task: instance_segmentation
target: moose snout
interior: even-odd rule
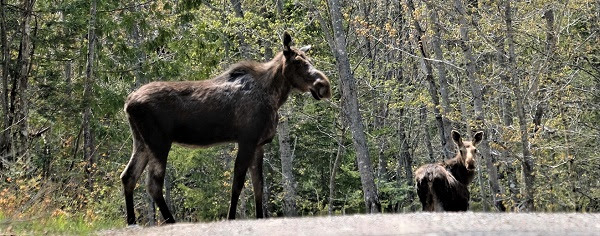
[[[319,71],[314,71],[313,75],[315,79],[314,83],[312,84],[312,88],[310,89],[311,93],[315,99],[319,100],[323,98],[331,98],[331,91],[330,84],[328,79],[323,73]]]
[[[466,163],[466,168],[469,170],[474,170],[475,168],[475,162],[472,158],[471,160],[467,160]]]

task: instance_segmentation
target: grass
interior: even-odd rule
[[[93,219],[91,220],[82,215],[54,214],[46,214],[40,217],[25,219],[11,219],[0,211],[0,235],[83,235],[91,235],[100,230],[121,227],[123,226],[123,222],[119,219],[107,220],[109,219]]]

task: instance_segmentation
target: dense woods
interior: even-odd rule
[[[476,131],[485,131],[485,138],[478,147],[477,176],[470,186],[472,211],[511,212],[536,211],[599,212],[600,204],[600,105],[600,0],[559,1],[417,0],[388,1],[308,0],[304,1],[208,0],[91,1],[73,0],[45,1],[26,0],[1,0],[0,19],[1,68],[0,201],[0,230],[61,221],[90,228],[125,226],[125,209],[119,177],[131,154],[132,139],[122,106],[129,92],[151,81],[203,80],[216,76],[233,63],[243,60],[269,61],[282,48],[281,35],[288,30],[297,47],[312,44],[311,59],[332,81],[333,97],[325,102],[314,101],[309,94],[291,96],[280,111],[278,134],[273,142],[265,146],[264,175],[264,206],[254,206],[249,177],[241,194],[238,218],[253,218],[255,207],[263,207],[269,217],[407,212],[420,210],[412,172],[421,164],[441,161],[454,156],[455,148],[449,133],[454,128],[470,139]],[[165,200],[179,221],[212,221],[226,218],[236,145],[228,144],[202,149],[190,149],[174,145],[169,156],[165,186]],[[142,181],[134,194],[139,225],[151,225],[163,222]]]

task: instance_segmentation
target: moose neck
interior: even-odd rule
[[[285,63],[285,58],[281,52],[280,52],[270,61],[263,64],[265,71],[264,81],[264,85],[270,92],[271,98],[275,103],[277,107],[275,108],[279,109],[287,99],[291,91],[291,84],[284,75]]]
[[[466,185],[470,184],[473,180],[475,175],[475,170],[471,170],[467,169],[462,156],[461,155],[460,151],[458,151],[455,157],[451,159],[445,161],[445,165],[447,169],[451,172],[455,179],[461,183]]]

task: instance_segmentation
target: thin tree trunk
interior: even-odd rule
[[[504,143],[503,148],[501,155],[502,158],[506,164],[506,174],[508,178],[509,191],[512,202],[512,206],[507,204],[509,208],[516,209],[516,205],[518,201],[517,196],[518,193],[517,189],[516,172],[514,167],[512,163],[512,158],[511,158],[507,140],[510,137],[503,136]],[[502,114],[503,125],[506,127],[511,127],[513,123],[512,119],[513,117],[511,113],[512,108],[510,100],[510,96],[506,92],[501,96]],[[497,47],[499,63],[503,69],[500,76],[505,83],[510,84],[510,78],[506,74],[508,70],[506,63],[504,50],[500,47]]]
[[[245,180],[244,185],[240,194],[239,201],[239,206],[237,210],[238,215],[239,216],[235,218],[242,219],[246,219],[247,217],[247,201],[250,196],[248,193],[248,187]]]
[[[0,138],[0,154],[4,156],[9,152],[10,142],[10,129],[9,131],[10,124],[9,107],[8,103],[9,99],[8,94],[9,94],[8,85],[9,65],[8,63],[10,59],[9,46],[7,41],[6,22],[5,10],[6,4],[6,0],[1,0],[0,5],[0,41],[2,48],[2,94],[0,94],[1,98],[2,114],[2,118],[3,122],[1,135]],[[4,169],[3,168],[3,161],[0,160],[0,170]]]
[[[550,5],[549,8],[544,13],[543,17],[546,22],[546,44],[545,48],[546,64],[540,72],[538,76],[535,77],[534,85],[532,90],[534,91],[538,102],[534,116],[533,121],[534,125],[534,134],[540,129],[542,121],[543,116],[548,105],[544,97],[547,92],[546,85],[547,81],[551,79],[550,74],[553,69],[555,63],[554,58],[554,54],[556,47],[557,39],[555,35],[554,18],[554,11]],[[544,80],[540,81],[539,80],[541,76]]]
[[[148,83],[147,79],[144,77],[143,70],[142,65],[143,67],[145,61],[146,55],[142,47],[143,40],[142,39],[142,33],[140,28],[139,23],[134,23],[132,27],[131,37],[133,41],[133,45],[136,50],[137,57],[137,61],[135,63],[135,71],[134,69],[135,77],[135,87],[138,88],[142,85]],[[139,11],[138,7],[134,7],[135,11]]]
[[[387,158],[385,152],[388,148],[387,135],[381,135],[377,138],[379,144],[378,151],[377,175],[376,176],[378,180],[387,180]],[[373,126],[374,130],[378,130],[383,128],[386,124],[386,120],[389,113],[388,110],[390,96],[386,95],[387,98],[382,99],[379,103],[378,108],[375,114],[376,117]]]
[[[433,149],[431,142],[431,136],[429,132],[429,128],[427,120],[427,110],[425,105],[424,105],[419,109],[420,111],[420,117],[421,123],[423,127],[424,139],[424,143],[428,153],[429,158],[432,162],[436,162]]]
[[[410,187],[414,186],[412,166],[413,166],[413,158],[411,154],[410,149],[408,142],[408,138],[406,134],[406,130],[404,122],[402,120],[398,124],[398,138],[400,142],[400,151],[398,161],[398,169],[404,168],[405,179],[403,182],[399,174],[397,177],[397,180],[400,187],[403,183]],[[412,203],[415,197],[413,190],[408,192],[407,200],[411,207],[411,211],[415,209]],[[399,116],[402,117],[404,116],[404,107],[399,112]],[[397,171],[398,174],[401,172]],[[400,211],[400,208],[397,209]]]
[[[69,60],[65,62],[64,68],[64,72],[66,87],[65,92],[67,96],[67,97],[71,97],[72,93],[72,79],[73,75],[72,68],[73,62],[70,60]]]
[[[243,32],[238,30],[237,33],[238,38],[240,42],[240,52],[242,56],[245,60],[249,58],[249,47],[246,42],[245,37]],[[244,17],[244,13],[242,7],[241,0],[230,0],[236,16],[243,19]]]
[[[230,0],[231,3],[235,13],[237,17],[243,18],[244,17],[244,13],[242,9],[241,2],[241,0]]]
[[[518,76],[516,66],[516,57],[515,50],[514,35],[512,23],[512,9],[509,0],[504,1],[505,18],[507,43],[508,43],[509,53],[508,67],[510,68],[514,92],[516,97],[516,108],[521,136],[522,151],[523,155],[522,168],[523,168],[524,190],[525,203],[524,208],[527,211],[534,211],[535,209],[533,196],[534,194],[534,180],[533,169],[534,163],[531,155],[528,134],[527,125],[524,108],[524,101],[525,97],[520,88],[520,80]]]
[[[443,62],[443,53],[441,47],[442,34],[441,33],[438,12],[433,7],[429,6],[430,8],[429,12],[432,23],[432,28],[434,32],[434,35],[431,39],[433,49],[437,62],[435,63],[439,77],[439,88],[442,108],[441,113],[443,120],[443,128],[440,132],[443,134],[442,141],[443,154],[446,159],[454,157],[454,147],[453,142],[449,141],[452,128],[451,122],[448,118],[448,114],[451,110],[450,102],[448,92],[448,85],[445,65]]]
[[[150,197],[150,194],[146,194],[147,210],[146,215],[148,222],[148,226],[152,226],[156,225],[156,205],[152,197]],[[150,178],[149,174],[148,176],[147,174],[147,178]]]
[[[64,74],[66,86],[65,91],[67,97],[71,97],[72,92],[72,88],[73,68],[73,61],[72,59],[70,60],[66,60],[64,66]],[[60,12],[59,10],[59,16],[60,22],[65,22],[65,21],[64,17],[65,13],[62,9]],[[62,49],[64,50],[68,50],[66,47]],[[62,33],[63,35],[64,33],[64,29]]]
[[[171,166],[172,165],[167,164],[166,170],[164,183],[165,193],[165,199],[166,203],[172,214],[174,217],[176,213],[171,194],[173,190],[173,175],[174,171]]]
[[[511,204],[506,204],[509,210],[517,211],[518,197],[518,185],[515,168],[512,163],[512,159],[508,145],[508,136],[502,132],[503,148],[501,155],[502,158],[506,164],[506,175],[508,179],[508,185],[511,202]],[[497,59],[499,64],[502,69],[500,75],[501,81],[505,85],[501,87],[510,87],[511,82],[508,74],[510,69],[507,67],[506,53],[504,49],[505,39],[501,36],[496,37],[496,43]],[[510,92],[505,90],[501,96],[502,114],[502,119],[504,127],[512,127],[513,123],[513,116]]]
[[[418,50],[421,55],[421,63],[423,71],[425,74],[425,78],[428,85],[428,91],[433,103],[433,110],[435,118],[437,124],[438,132],[440,135],[440,141],[443,147],[445,147],[447,141],[446,136],[444,133],[445,128],[442,116],[440,109],[440,104],[438,92],[438,87],[434,80],[433,75],[431,61],[427,59],[429,59],[429,54],[426,49],[424,43],[425,38],[423,36],[425,32],[418,21],[415,15],[415,8],[414,4],[412,0],[407,0],[407,8],[409,13],[412,17],[413,26],[415,27],[415,42],[418,46]]]
[[[475,115],[476,123],[475,125],[486,133],[486,137],[482,141],[479,147],[480,152],[485,160],[488,173],[489,181],[492,194],[492,199],[496,208],[501,211],[505,211],[505,208],[501,200],[501,193],[498,180],[497,170],[492,156],[490,150],[489,142],[487,136],[491,133],[486,128],[483,106],[483,100],[482,87],[476,75],[477,72],[475,67],[476,61],[472,54],[471,46],[468,45],[469,41],[468,32],[468,24],[466,18],[467,14],[463,5],[462,0],[454,0],[454,6],[459,14],[458,16],[460,25],[461,45],[466,60],[467,74],[471,88],[474,104],[473,106]]]
[[[384,127],[388,114],[388,108],[390,96],[384,94],[382,99],[373,99],[373,104],[371,105],[375,108],[373,112],[374,117],[372,126],[373,130],[378,130]],[[387,162],[384,150],[387,148],[386,135],[380,135],[377,137],[378,149],[376,174],[377,186],[378,187],[380,180],[385,179],[385,175],[387,172]],[[377,71],[375,67],[377,54],[377,47],[371,42],[371,38],[367,36],[363,37],[365,43],[364,49],[368,59],[367,67],[370,72],[370,81],[375,81],[377,78]],[[372,2],[364,2],[363,9],[363,14],[367,23],[371,21],[370,15],[372,14],[371,7]],[[372,95],[374,97],[382,97],[380,90],[375,89],[371,89]],[[387,75],[384,80],[391,79]]]
[[[88,181],[88,189],[93,192],[93,176],[95,159],[94,156],[95,151],[94,148],[94,139],[91,127],[92,112],[91,109],[92,104],[93,85],[95,80],[93,76],[94,65],[95,43],[96,35],[95,37],[96,17],[96,0],[92,0],[90,8],[90,16],[88,32],[88,48],[87,59],[86,76],[84,86],[83,100],[84,100],[83,122],[84,148],[84,158],[87,162],[86,170]]]
[[[280,14],[283,12],[283,4],[284,6],[283,0],[274,0],[276,5],[277,12]]]
[[[33,47],[31,40],[31,20],[33,8],[36,0],[23,0],[22,7],[22,20],[20,28],[21,34],[21,39],[17,61],[17,66],[18,72],[17,76],[16,91],[16,101],[12,101],[16,104],[13,123],[11,129],[14,130],[13,134],[16,134],[13,138],[14,144],[12,148],[14,154],[13,158],[19,156],[26,151],[26,146],[28,134],[28,124],[29,94],[27,94],[28,86],[29,74],[31,66],[31,59]]]
[[[284,216],[297,216],[296,201],[296,182],[293,173],[293,158],[291,150],[291,141],[289,133],[289,116],[288,107],[284,105],[280,110],[280,122],[277,129],[282,172],[283,190],[284,195],[283,206]]]
[[[369,156],[366,137],[364,131],[365,130],[359,108],[357,93],[356,82],[352,73],[346,49],[346,34],[344,31],[342,22],[343,20],[340,4],[338,0],[328,0],[329,4],[333,31],[333,35],[335,48],[331,48],[336,59],[340,78],[344,111],[347,119],[349,122],[357,157],[357,163],[361,178],[362,188],[364,195],[365,205],[367,213],[377,213],[382,211],[374,181],[372,165]]]
[[[342,157],[344,154],[344,140],[346,128],[342,125],[341,131],[337,141],[338,143],[338,147],[333,165],[331,169],[331,172],[329,184],[329,196],[328,213],[329,215],[333,215],[333,207],[335,195],[335,179]],[[343,119],[343,117],[340,118]],[[343,123],[345,122],[340,122]]]

